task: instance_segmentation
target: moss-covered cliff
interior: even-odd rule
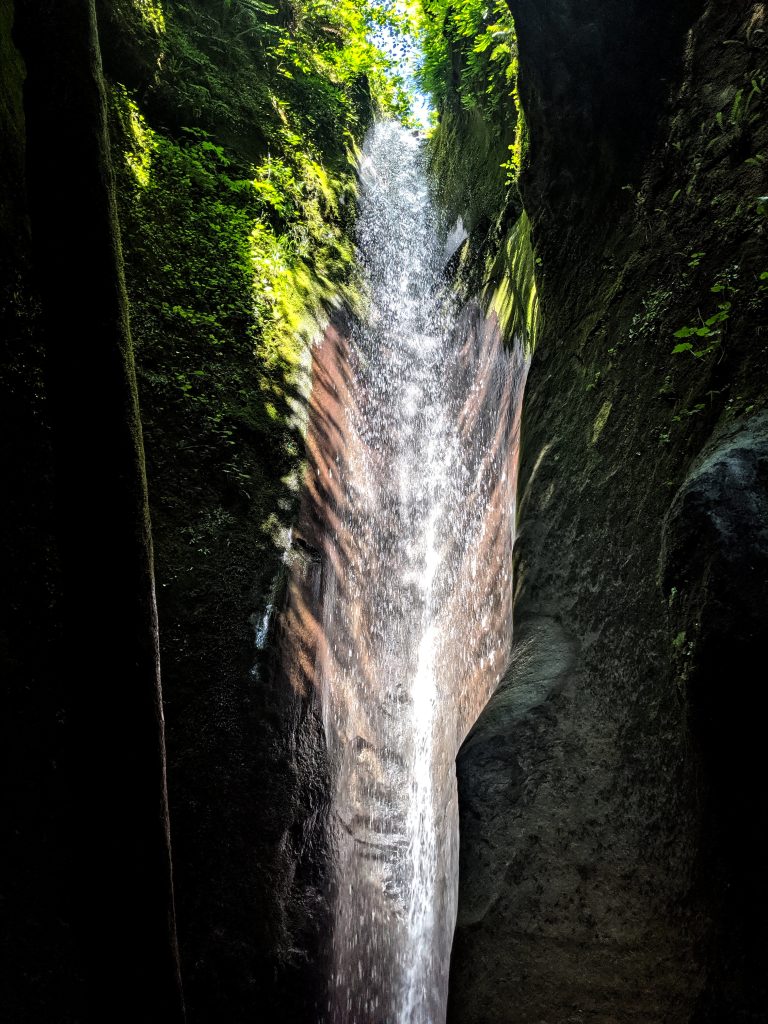
[[[313,705],[275,671],[264,629],[269,605],[278,603],[283,552],[294,517],[304,449],[301,419],[307,384],[308,343],[333,308],[355,302],[350,230],[355,214],[355,144],[378,111],[405,115],[405,99],[382,54],[367,40],[373,12],[359,4],[123,0],[98,6],[98,41],[107,79],[111,156],[118,207],[145,440],[154,537],[181,958],[188,1012],[195,1020],[312,1019],[325,982],[322,956],[324,833],[319,809],[326,778],[323,747]],[[58,556],[89,528],[96,539],[110,529],[110,517],[55,520],[52,481],[59,434],[50,403],[71,376],[94,377],[95,399],[90,404],[73,391],[78,425],[93,411],[92,442],[111,437],[96,413],[111,400],[115,423],[123,416],[109,385],[72,341],[67,372],[48,381],[47,329],[38,313],[38,288],[60,287],[54,266],[30,270],[35,239],[51,233],[41,220],[30,236],[25,199],[59,163],[70,159],[44,198],[53,224],[66,223],[66,184],[78,198],[97,167],[75,144],[79,129],[60,82],[60,116],[46,161],[41,131],[25,167],[24,64],[52,83],[53,73],[42,67],[54,31],[66,32],[82,13],[75,3],[58,8],[49,30],[34,32],[31,5],[16,5],[16,50],[12,42],[13,5],[2,7],[3,241],[4,404],[3,463],[11,499],[1,519],[10,554],[4,589],[3,665],[8,683],[9,761],[24,781],[6,821],[12,836],[9,876],[16,875],[7,1005],[11,1019],[67,1021],[111,1016],[91,1001],[96,950],[109,951],[107,939],[83,944],[82,927],[110,907],[63,855],[57,867],[47,861],[90,806],[67,758],[68,685],[57,683],[58,633],[75,612],[58,576]],[[92,624],[113,623],[92,645],[93,672],[117,679],[133,665],[134,646],[111,644],[132,592],[112,608],[106,596],[119,586],[118,568],[133,549],[115,518],[114,553],[105,539],[100,548],[104,600]],[[58,236],[67,253],[65,282],[94,261],[92,224]],[[90,483],[102,506],[125,467],[106,443],[102,465],[92,465]],[[135,695],[115,689],[110,701],[93,699],[88,723],[108,746],[111,729],[100,725],[99,708],[123,699],[121,735],[130,733]],[[123,849],[128,860],[119,905],[132,899],[137,912],[141,837],[125,835]],[[126,921],[113,970],[130,973],[129,945],[150,955],[152,936]],[[110,764],[123,750],[117,742],[109,764],[91,764],[99,793],[114,789],[116,822],[122,810]],[[122,284],[108,285],[109,269],[92,275],[91,320]],[[138,781],[150,749],[138,738],[119,778]],[[145,990],[139,979],[111,1019],[136,1018]],[[104,826],[105,850],[113,840],[112,819],[91,817]],[[100,985],[122,998],[112,970]],[[81,60],[76,50],[50,68]],[[158,1002],[145,1019],[167,1012]],[[94,878],[111,869],[107,855]],[[63,895],[76,875],[72,901]]]
[[[380,53],[368,42],[366,10],[356,5],[233,3],[166,4],[152,16],[141,5],[111,20],[106,64],[113,77],[113,142],[122,159],[120,173],[121,214],[147,445],[158,576],[180,937],[187,1000],[197,1020],[252,1020],[254,1014],[286,1020],[312,1018],[325,982],[322,954],[325,906],[320,890],[326,860],[323,819],[316,813],[327,781],[323,747],[312,696],[295,693],[264,651],[266,618],[279,590],[283,551],[294,519],[304,453],[301,422],[307,384],[307,346],[333,306],[354,301],[350,231],[355,211],[354,148],[375,112],[404,106]],[[140,80],[126,55],[153,47],[153,61]],[[121,61],[133,68],[133,77],[121,73]]]
[[[566,1020],[751,1021],[765,1018],[763,917],[766,907],[761,831],[766,809],[757,760],[764,704],[752,669],[766,625],[766,446],[761,412],[766,402],[765,271],[766,28],[763,4],[549,5],[511,0],[519,48],[519,90],[528,133],[517,185],[531,228],[541,321],[524,400],[515,593],[517,641],[509,675],[467,741],[458,762],[462,826],[461,901],[452,972],[451,1019],[463,1022]],[[503,209],[496,209],[497,250],[509,236]],[[487,267],[482,245],[470,238],[468,260]]]

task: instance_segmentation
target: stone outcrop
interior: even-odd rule
[[[688,708],[691,730],[708,784],[703,792],[702,835],[696,881],[712,893],[714,925],[708,940],[701,1020],[764,1020],[768,1001],[764,964],[766,953],[764,920],[768,897],[765,866],[768,855],[768,801],[764,789],[763,740],[766,704],[762,680],[768,620],[768,416],[764,413],[735,422],[716,433],[692,466],[672,504],[664,528],[661,563],[663,589],[669,608],[669,640],[673,649],[678,686]]]
[[[766,398],[764,220],[755,201],[764,189],[759,155],[766,141],[765,117],[742,118],[739,107],[758,81],[751,103],[764,112],[761,85],[766,62],[764,5],[548,4],[511,0],[519,36],[522,97],[532,141],[520,188],[532,226],[542,320],[524,399],[515,578],[516,641],[510,671],[457,758],[462,840],[459,921],[453,955],[449,1020],[461,1024],[560,1024],[567,1021],[719,1024],[766,1020],[761,922],[768,906],[758,864],[765,862],[759,731],[766,705],[753,664],[766,628],[764,407]],[[719,311],[712,336],[696,333]]]

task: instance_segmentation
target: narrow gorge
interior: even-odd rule
[[[756,0],[419,0],[415,3],[233,0],[0,0],[0,455],[3,471],[0,663],[3,682],[2,1019],[15,1024],[632,1024],[767,1024],[768,801],[762,779],[763,652],[768,616],[768,8]]]
[[[317,620],[312,682],[319,699],[333,775],[330,825],[333,835],[333,914],[329,1020],[444,1020],[450,950],[456,913],[457,809],[453,763],[460,742],[500,677],[511,636],[511,601],[493,584],[507,575],[511,564],[519,407],[526,362],[521,339],[508,353],[495,324],[476,305],[459,311],[443,274],[448,252],[431,197],[421,145],[396,123],[381,121],[370,130],[362,150],[358,246],[367,292],[365,308],[341,336],[332,329],[314,354],[305,527],[293,540],[312,549],[317,577],[313,593],[297,614]]]

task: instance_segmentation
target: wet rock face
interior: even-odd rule
[[[734,98],[766,60],[764,4],[700,4],[691,27],[685,5],[670,4],[666,30],[661,5],[601,4],[509,2],[517,18],[524,102],[531,135],[530,163],[520,186],[533,227],[543,324],[524,394],[514,585],[517,651],[524,649],[530,623],[549,621],[538,641],[549,655],[514,656],[510,672],[468,739],[457,760],[461,835],[459,916],[452,961],[449,1021],[462,1024],[525,1024],[634,1021],[652,1024],[744,1024],[768,1019],[765,973],[766,864],[762,668],[766,602],[765,403],[768,390],[764,300],[754,289],[765,262],[765,230],[743,197],[762,194],[763,176],[741,157],[768,145],[763,121],[746,133],[733,124],[712,143],[718,112],[726,126]],[[740,279],[726,329],[708,353],[674,352],[676,333],[719,295],[719,278],[731,267]],[[666,78],[664,89],[632,98],[626,90]],[[554,671],[565,643],[568,668]]]
[[[665,872],[654,870],[651,853],[643,850],[643,821],[628,779],[616,779],[619,723],[605,714],[600,696],[584,671],[591,656],[555,617],[535,616],[517,624],[513,665],[463,746],[457,762],[461,818],[459,918],[454,942],[449,1020],[469,1024],[509,1024],[551,1022],[681,1021],[687,1019],[681,1004],[694,979],[677,940],[675,922],[664,920],[664,905],[681,863],[681,850],[670,847]]]
[[[664,588],[669,602],[673,644],[693,664],[686,666],[688,702],[704,728],[722,730],[722,715],[736,702],[719,688],[718,669],[737,660],[746,669],[745,655],[758,655],[765,640],[768,615],[764,600],[768,581],[768,415],[737,423],[707,446],[676,495],[665,524],[662,564]],[[753,673],[747,672],[739,688],[742,696],[756,695],[748,680]]]
[[[528,772],[534,750],[529,741],[544,737],[557,718],[557,696],[567,685],[574,666],[574,642],[555,619],[540,616],[518,626],[514,661],[466,740],[457,761],[457,776],[462,795],[464,823],[461,838],[463,893],[456,938],[457,962],[462,963],[460,953],[463,934],[488,930],[484,960],[494,962],[500,976],[510,973],[504,964],[507,954],[490,924],[496,907],[503,902],[506,888],[519,885],[522,860],[509,841],[515,832],[515,814],[500,816],[497,808],[511,809],[527,802],[541,783]],[[479,1019],[486,1019],[488,1008],[478,1007]]]

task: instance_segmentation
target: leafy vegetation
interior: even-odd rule
[[[273,537],[292,521],[303,454],[301,423],[309,340],[335,304],[354,305],[357,296],[351,235],[356,203],[356,144],[377,112],[409,120],[409,97],[390,59],[371,40],[372,32],[393,17],[381,6],[344,0],[185,0],[179,3],[132,0],[134,50],[150,38],[156,58],[143,83],[111,87],[112,125],[126,268],[163,583],[218,587],[222,561],[259,559],[257,590],[266,590],[279,560]],[[205,522],[205,543],[198,543]]]
[[[522,163],[525,135],[517,87],[518,63],[514,23],[505,0],[422,0],[420,30],[423,58],[418,77],[421,87],[432,97],[440,124],[435,145],[441,176],[450,182],[456,178],[458,168],[446,167],[440,153],[440,135],[469,135],[481,145],[472,147],[475,161],[490,164],[488,168],[472,166],[465,169],[466,178],[493,194],[496,215],[507,202],[506,187],[514,184]],[[455,148],[455,138],[449,143]]]
[[[173,105],[183,124],[207,129],[251,157],[268,149],[289,152],[313,150],[338,163],[340,142],[349,145],[358,138],[376,108],[403,118],[408,116],[408,95],[393,69],[392,61],[369,39],[372,29],[386,17],[386,11],[373,1],[357,3],[352,0],[281,0],[274,4],[257,0],[198,0],[177,5],[167,30],[167,67],[159,87],[159,103]]]
[[[421,85],[433,98],[438,109],[450,102],[454,91],[465,108],[479,107],[487,118],[499,124],[516,122],[515,104],[507,102],[515,99],[517,74],[517,48],[513,21],[507,4],[499,0],[422,0],[421,37],[424,55],[419,77]]]
[[[761,119],[761,114],[758,108],[764,99],[764,93],[766,86],[766,76],[762,74],[752,78],[747,85],[737,88],[728,109],[718,111],[715,117],[715,133],[706,148],[721,153],[730,149],[739,149],[749,145],[749,137],[752,130]],[[756,159],[745,154],[744,159]]]
[[[150,424],[162,409],[170,422],[185,426],[185,449],[194,451],[197,459],[216,454],[217,469],[232,482],[248,487],[248,473],[237,464],[243,432],[260,434],[270,441],[270,465],[278,475],[287,471],[294,444],[273,422],[287,418],[289,387],[300,362],[300,339],[291,332],[299,326],[297,308],[311,288],[301,271],[301,237],[294,243],[289,230],[278,235],[270,224],[277,203],[287,214],[297,185],[278,162],[274,181],[240,178],[224,150],[199,129],[187,129],[178,141],[151,131],[125,93],[117,93],[116,102],[133,127],[141,148],[126,151],[126,169],[134,178],[132,190],[126,184],[123,217],[134,331]],[[327,262],[337,240],[330,228],[325,244]],[[316,214],[318,196],[307,191],[307,205]]]
[[[518,62],[514,23],[505,0],[421,0],[420,35],[424,55],[418,76],[421,87],[431,96],[437,112],[437,124],[430,139],[431,162],[446,220],[453,223],[459,216],[470,235],[471,258],[462,261],[463,273],[471,275],[463,284],[474,295],[491,283],[505,294],[505,306],[513,291],[513,279],[504,278],[516,261],[509,247],[510,240],[528,239],[527,228],[518,233],[515,227],[522,210],[516,183],[524,160],[526,133],[517,90]],[[524,255],[531,258],[530,286],[535,258],[527,247]]]

